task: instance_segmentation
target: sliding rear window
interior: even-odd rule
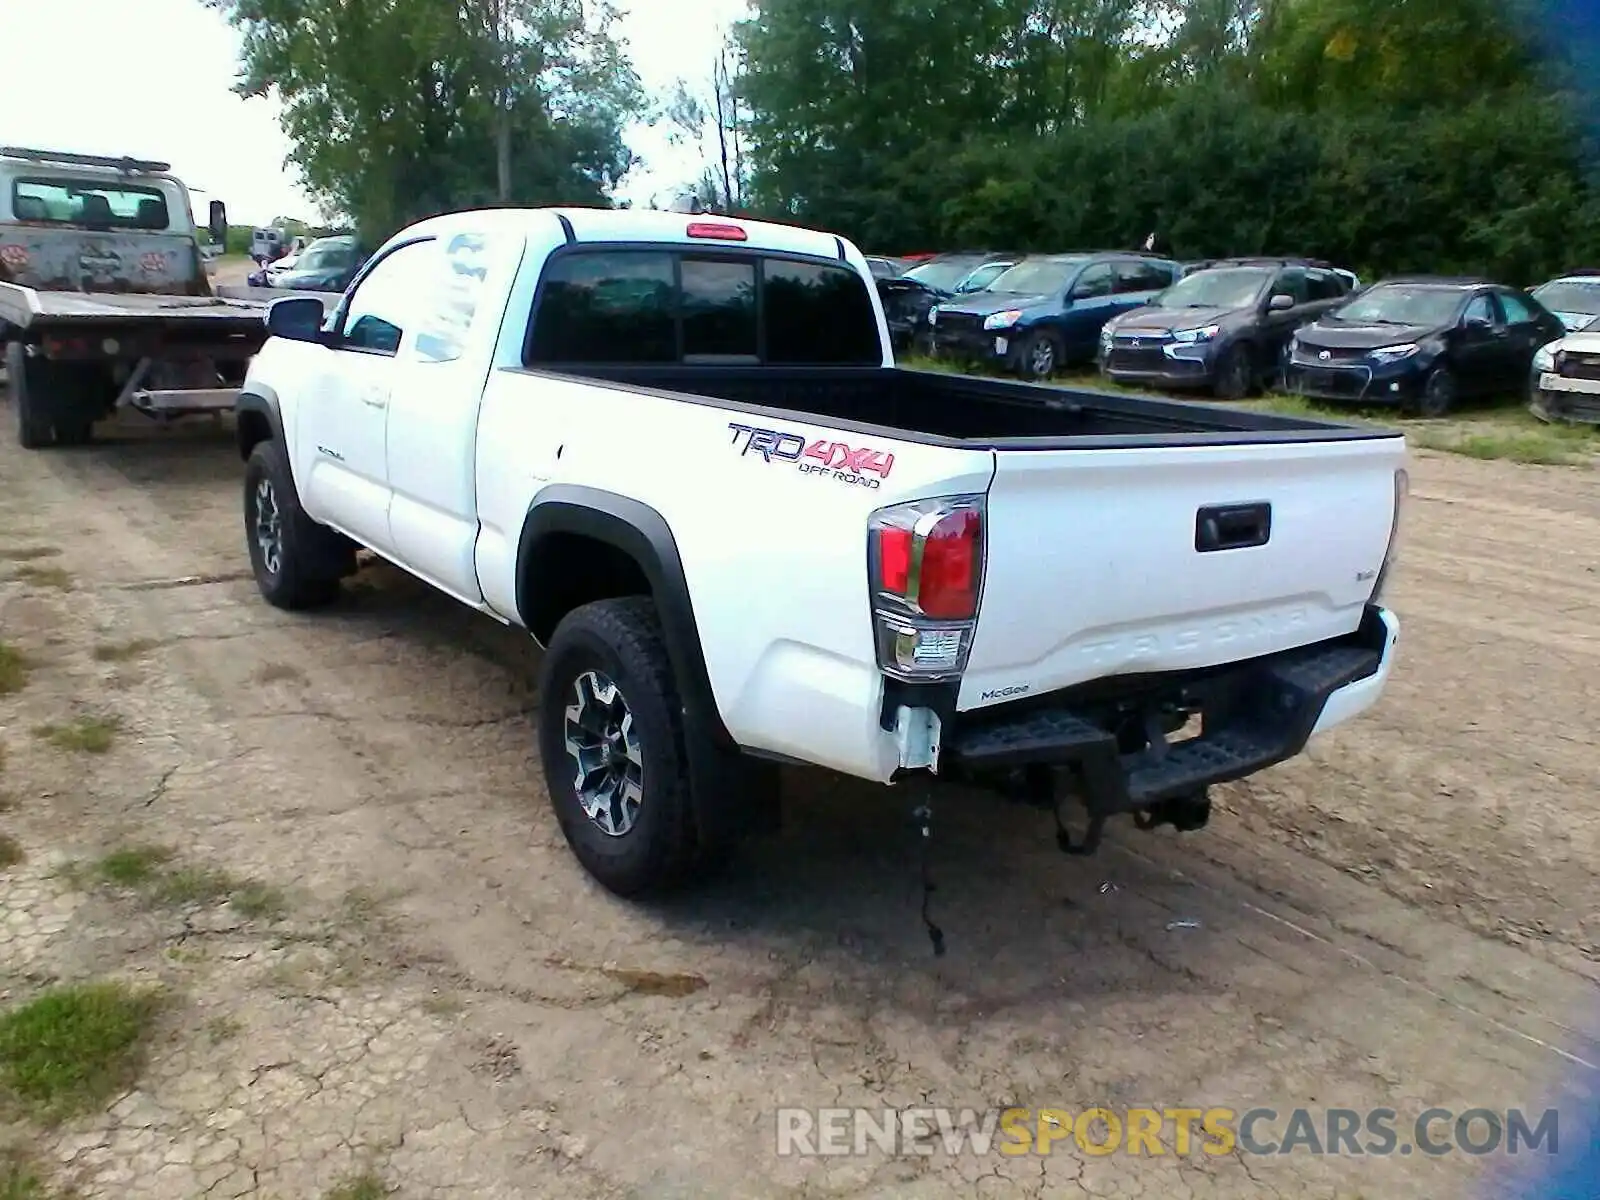
[[[699,363],[801,365],[876,365],[882,360],[876,321],[864,281],[848,267],[782,257],[715,252],[596,249],[559,253],[547,265],[535,303],[524,361],[531,366],[625,363]]]

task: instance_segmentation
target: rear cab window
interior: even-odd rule
[[[650,250],[583,248],[558,252],[547,262],[534,304],[524,356],[526,366],[625,364],[734,364],[876,366],[883,362],[877,322],[865,281],[848,265],[760,253],[722,253],[692,249]]]
[[[62,176],[24,175],[11,180],[10,208],[15,221],[112,230],[165,231],[172,227],[172,209],[165,191],[153,183],[142,183],[135,180],[99,181]]]

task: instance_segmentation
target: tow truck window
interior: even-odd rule
[[[768,256],[758,258],[637,251],[584,251],[561,254],[548,263],[535,306],[525,360],[529,364],[724,362],[829,365],[876,365],[882,361],[877,324],[865,282],[848,268]]]
[[[170,216],[166,198],[158,188],[126,183],[109,186],[68,179],[36,178],[18,178],[12,185],[12,213],[17,220],[101,228],[159,231],[168,229]]]

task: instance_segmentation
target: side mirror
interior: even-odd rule
[[[1492,321],[1486,317],[1475,315],[1468,315],[1463,320],[1463,328],[1473,330],[1486,330],[1492,328]]]
[[[322,329],[326,314],[323,303],[318,297],[286,297],[272,301],[268,308],[265,320],[270,336],[299,341],[318,343],[324,341]]]
[[[1281,293],[1272,296],[1269,302],[1269,311],[1284,311],[1293,308],[1295,304],[1294,298],[1290,295]]]
[[[211,241],[225,248],[229,226],[225,204],[220,200],[210,200],[208,208],[208,230]]]

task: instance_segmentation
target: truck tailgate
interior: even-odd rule
[[[957,706],[963,710],[1022,696],[1034,696],[1102,677],[1219,665],[1339,636],[1357,628],[1383,562],[1393,522],[1395,472],[1405,461],[1404,438],[1384,436],[1367,439],[1119,449],[999,450],[987,504],[987,557],[978,622]]]

